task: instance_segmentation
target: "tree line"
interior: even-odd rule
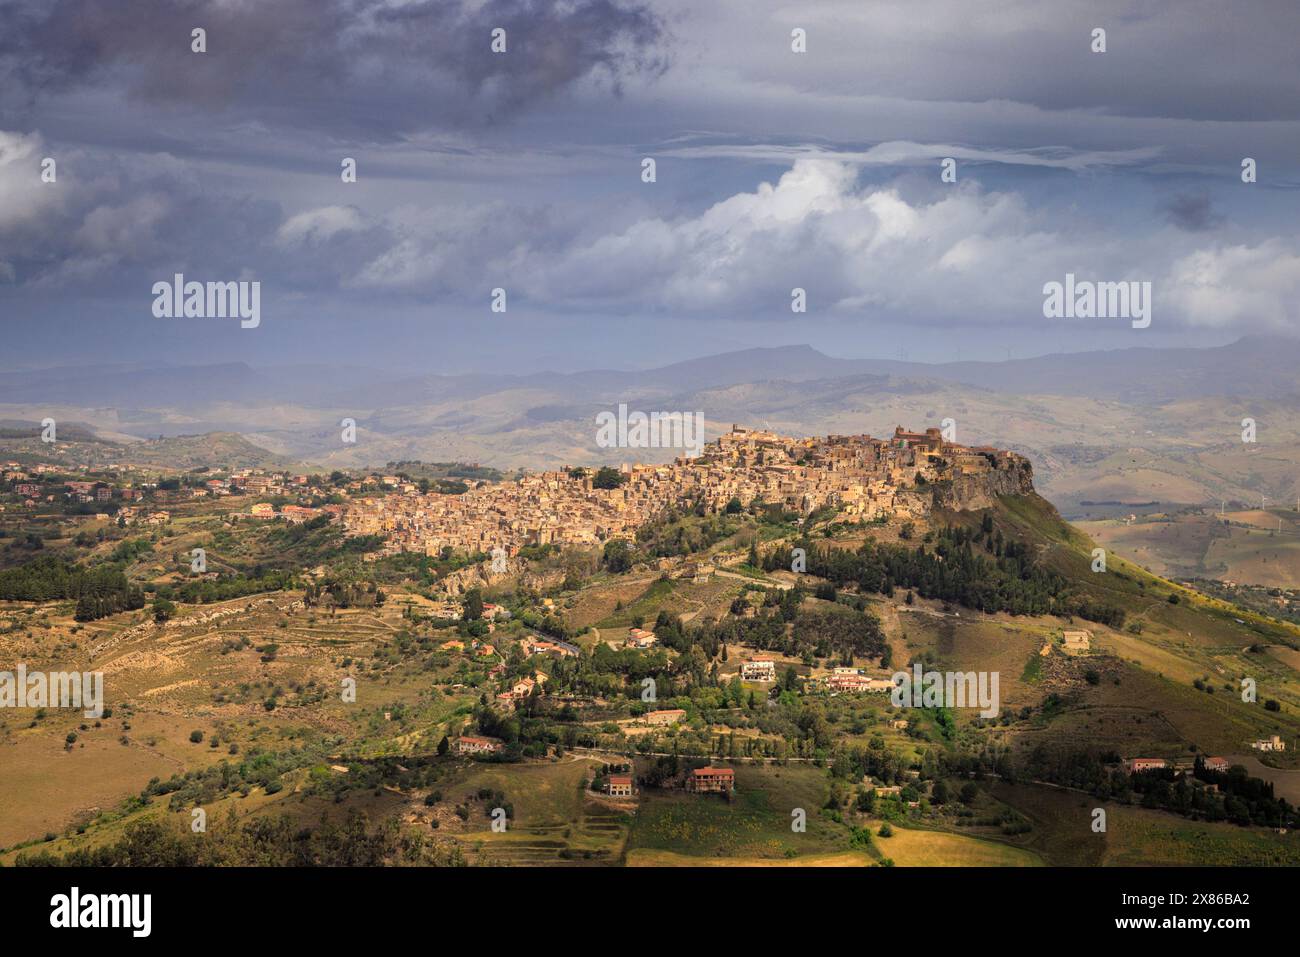
[[[949,525],[938,532],[931,548],[925,542],[915,548],[868,540],[856,552],[832,548],[816,548],[806,541],[799,544],[804,549],[807,573],[830,581],[837,586],[856,585],[860,590],[892,596],[896,588],[909,589],[926,598],[949,602],[984,612],[1006,612],[1016,615],[1045,615],[1076,616],[1117,628],[1122,626],[1126,613],[1120,608],[1076,594],[1067,578],[1036,563],[1027,545],[1006,539],[985,527],[974,530]],[[761,556],[763,570],[791,569],[795,556],[792,546],[782,546]]]
[[[144,607],[144,594],[141,588],[130,583],[119,566],[110,563],[89,567],[71,563],[54,556],[46,556],[0,573],[0,599],[34,602],[71,599],[77,600],[76,617],[77,621],[90,621],[125,610],[135,610]]]

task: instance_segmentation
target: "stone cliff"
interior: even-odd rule
[[[993,507],[998,496],[1031,494],[1034,490],[1031,463],[1022,457],[1016,456],[999,462],[997,468],[987,472],[975,474],[962,474],[949,479],[932,483],[933,503],[935,507],[959,511],[964,510],[975,510]]]

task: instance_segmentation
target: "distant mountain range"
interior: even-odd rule
[[[986,443],[1019,451],[1034,461],[1038,487],[1069,515],[1088,511],[1082,501],[1201,503],[1224,498],[1293,500],[1300,489],[1300,340],[1247,338],[1226,346],[1203,349],[1134,348],[992,362],[920,363],[881,359],[838,359],[804,346],[747,349],[640,371],[596,370],[578,373],[424,375],[391,378],[381,370],[345,366],[291,365],[256,368],[240,363],[164,366],[140,363],[0,372],[0,420],[36,422],[46,415],[85,424],[112,441],[233,432],[274,459],[309,462],[321,467],[379,465],[395,460],[476,462],[505,469],[672,458],[673,450],[600,449],[595,442],[594,416],[621,403],[645,411],[701,411],[710,437],[738,422],[795,434],[889,433],[897,423],[916,428],[953,418],[960,442]],[[1241,421],[1249,416],[1258,424],[1259,443],[1242,445]],[[342,441],[343,420],[357,422],[356,443]]]
[[[991,362],[920,363],[885,359],[839,359],[805,345],[741,350],[639,371],[598,370],[576,373],[424,375],[393,379],[381,370],[349,366],[281,365],[255,369],[243,363],[196,365],[117,364],[0,372],[0,404],[46,403],[193,410],[213,403],[252,404],[275,402],[309,407],[402,406],[475,398],[504,391],[538,389],[576,397],[620,391],[672,393],[767,381],[796,382],[866,376],[953,383],[1012,394],[1088,395],[1154,404],[1209,395],[1280,397],[1300,394],[1296,371],[1300,358],[1300,340],[1251,337],[1218,348],[1132,349],[1073,353]]]

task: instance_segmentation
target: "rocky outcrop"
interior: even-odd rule
[[[505,573],[494,573],[491,569],[491,561],[486,561],[475,565],[467,566],[449,574],[438,582],[438,588],[449,597],[456,598],[475,588],[482,589],[511,580],[519,587],[541,592],[559,586],[565,578],[563,571],[537,572],[527,568],[527,564],[513,558],[510,562],[511,570]]]
[[[1034,490],[1031,462],[1020,456],[1008,456],[998,460],[996,467],[987,472],[959,475],[932,485],[934,507],[956,511],[992,508],[999,496],[1031,494]]]

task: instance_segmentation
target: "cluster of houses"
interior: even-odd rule
[[[544,639],[533,635],[526,644],[527,655],[553,655],[563,658],[575,658],[579,656],[581,650],[578,646],[571,643],[555,639]]]
[[[735,772],[733,768],[708,766],[691,770],[684,781],[686,790],[693,793],[732,793],[735,789]],[[499,753],[505,745],[499,739],[481,736],[462,735],[454,742],[454,750],[459,755],[478,756]],[[631,798],[636,794],[634,776],[630,773],[614,773],[607,776],[604,792],[607,796],[615,798]]]
[[[160,526],[168,524],[171,520],[171,511],[163,509],[155,509],[151,510],[132,506],[119,509],[117,516],[118,520],[125,526]]]
[[[73,479],[60,484],[33,481],[35,477],[53,473],[57,478],[69,470],[45,465],[24,467],[15,462],[7,462],[0,469],[0,477],[14,494],[21,497],[23,505],[30,508],[62,501],[78,504],[121,504],[116,514],[123,525],[162,525],[171,519],[165,509],[146,510],[141,504],[147,498],[158,504],[171,504],[193,499],[227,496],[238,493],[253,495],[326,495],[330,490],[313,487],[309,476],[255,469],[236,469],[224,477],[213,477],[196,484],[187,484],[177,488],[160,488],[159,482],[142,473],[139,481],[119,479],[114,481]],[[320,509],[286,505],[277,510],[268,503],[253,504],[246,515],[258,519],[277,519],[296,524],[312,520],[323,513],[337,519],[342,511],[342,506],[328,505]],[[76,470],[84,474],[89,466],[77,466]]]
[[[684,782],[686,790],[693,793],[732,793],[735,789],[735,769],[707,766],[694,769],[687,774]],[[635,782],[631,773],[610,774],[606,780],[605,794],[610,797],[625,798],[635,796]]]
[[[463,616],[463,605],[460,601],[444,600],[435,603],[430,611],[433,617],[450,621],[460,621]],[[484,601],[480,618],[490,623],[512,619],[512,613],[505,607]]]
[[[385,551],[413,551],[436,555],[448,547],[470,553],[489,553],[500,547],[513,557],[522,546],[556,544],[597,545],[615,538],[630,538],[638,528],[674,507],[701,502],[708,511],[721,512],[734,500],[743,506],[758,501],[806,514],[825,505],[838,508],[849,518],[871,519],[896,514],[919,517],[929,510],[928,500],[914,491],[918,475],[928,481],[1003,471],[1028,475],[1024,458],[1003,450],[959,446],[944,440],[938,428],[915,434],[899,427],[889,440],[860,435],[802,439],[734,426],[695,457],[680,457],[668,465],[622,465],[617,488],[597,488],[588,469],[568,469],[525,476],[517,481],[475,487],[460,495],[422,494],[408,483],[398,485],[405,494],[362,498],[349,505],[343,527],[353,535],[385,534]],[[689,570],[693,580],[707,580],[711,570],[698,564]]]
[[[236,490],[255,495],[277,495],[291,493],[300,493],[311,485],[310,477],[306,475],[295,475],[285,472],[271,472],[261,469],[238,469],[232,471],[226,479],[214,478],[206,481],[202,488],[210,495],[221,496],[230,494]],[[325,489],[314,489],[319,493],[324,493]]]
[[[1194,762],[1173,763],[1163,758],[1141,757],[1125,758],[1121,764],[1126,774],[1141,773],[1172,768],[1188,777],[1194,766]],[[1203,758],[1203,763],[1206,770],[1217,772],[1226,772],[1230,766],[1226,758],[1219,756],[1208,756]]]
[[[325,515],[333,519],[337,518],[343,509],[340,505],[327,505],[317,508],[287,504],[280,507],[278,511],[271,503],[260,502],[252,505],[247,514],[251,519],[272,520],[282,520],[290,524],[301,524]]]
[[[145,497],[147,486],[130,483],[115,483],[99,480],[69,480],[62,483],[32,481],[36,475],[53,474],[57,477],[64,471],[41,465],[25,468],[14,462],[7,462],[0,471],[0,480],[7,484],[12,493],[22,499],[22,505],[31,508],[63,501],[79,504],[106,504],[114,502],[139,502]]]
[[[455,638],[446,640],[439,646],[442,651],[472,652],[476,657],[489,658],[496,655],[496,649],[493,644],[476,640],[471,640],[467,643],[464,639]]]
[[[581,652],[579,646],[564,641],[532,635],[521,643],[528,655],[549,655],[560,658],[578,657]],[[518,679],[495,695],[497,704],[505,705],[525,699],[548,681],[548,675],[535,669],[531,676]],[[449,638],[438,645],[441,651],[465,653],[480,659],[498,658],[498,651],[493,643],[476,639]],[[490,677],[500,677],[506,673],[507,667],[505,661],[499,661],[487,672]]]

